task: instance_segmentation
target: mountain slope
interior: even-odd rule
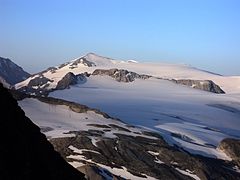
[[[87,72],[91,74],[97,69],[114,69],[112,68],[122,69],[145,75],[153,76],[157,78],[167,79],[171,80],[172,79],[178,80],[179,79],[202,80],[210,80],[218,85],[227,93],[240,93],[240,77],[237,76],[233,77],[223,76],[197,69],[193,67],[187,65],[179,64],[155,63],[140,63],[133,61],[122,61],[104,57],[91,53],[86,55],[63,64],[59,66],[53,67],[32,76],[26,80],[17,84],[14,88],[19,89],[29,87],[33,89],[39,89],[37,88],[48,90],[55,89],[58,83],[67,73],[71,72],[76,75]]]
[[[55,152],[51,144],[49,143],[44,135],[40,133],[40,129],[36,125],[32,123],[30,119],[26,117],[24,113],[21,109],[17,104],[16,100],[14,100],[8,91],[0,85],[0,99],[1,97],[0,105],[1,109],[0,132],[1,147],[0,148],[0,179],[8,179],[15,180],[22,179],[26,180],[35,179],[53,179],[66,180],[70,179],[75,180],[84,179],[84,175],[79,172],[67,164],[61,157],[57,152]]]
[[[1,57],[0,58],[0,77],[2,77],[8,84],[13,85],[28,78],[30,75],[30,74],[26,72],[20,67],[14,63],[9,59]]]
[[[192,155],[183,151],[179,148],[169,146],[158,133],[152,132],[143,128],[136,127],[129,125],[111,117],[106,114],[83,105],[55,98],[44,97],[39,99],[31,98],[27,98],[19,102],[20,106],[24,109],[27,115],[33,119],[35,123],[41,127],[42,131],[46,134],[57,151],[73,166],[80,170],[89,169],[96,171],[99,179],[116,179],[120,178],[136,180],[143,180],[147,179],[151,180],[160,179],[183,180],[194,179],[198,180],[217,179],[240,179],[240,174],[233,169],[236,164],[232,162]],[[92,180],[96,180],[96,175],[92,176],[86,171],[87,176]]]
[[[147,80],[138,79],[130,83],[124,83],[118,82],[107,76],[90,76],[85,83],[72,86],[68,89],[51,92],[50,96],[88,105],[88,106],[99,109],[130,124],[149,128],[162,134],[170,144],[175,144],[189,151],[189,152],[217,158],[224,158],[221,153],[216,148],[219,142],[226,137],[239,138],[240,130],[240,97],[234,95],[222,94],[220,95],[198,90],[173,83],[169,81],[151,78]]]

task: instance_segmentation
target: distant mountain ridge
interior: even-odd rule
[[[173,80],[178,82],[178,79],[185,80],[192,78],[190,74],[203,74],[203,77],[199,76],[195,78],[201,77],[200,79],[191,79],[195,82],[201,82],[201,85],[196,85],[196,83],[182,83],[183,85],[187,85],[194,88],[211,92],[216,93],[224,93],[220,86],[211,79],[211,76],[220,78],[220,76],[210,73],[205,72],[189,66],[183,65],[161,64],[156,64],[154,67],[147,64],[143,67],[146,64],[129,61],[121,61],[91,53],[88,54],[54,67],[51,67],[43,71],[33,75],[27,79],[15,85],[15,88],[23,92],[34,95],[48,95],[51,91],[68,88],[73,85],[86,82],[88,77],[92,75],[96,75],[99,76],[103,75],[107,75],[119,82],[133,82],[136,77],[143,79],[154,78],[158,78],[166,80]],[[190,71],[190,73],[186,75],[182,75],[178,77],[174,76],[171,76],[171,72],[174,72],[180,74]],[[162,73],[162,69],[166,71],[166,74]],[[203,83],[209,87],[202,87]],[[211,83],[204,83],[205,82],[213,82]],[[99,73],[103,71],[106,73]],[[142,73],[146,71],[148,73]],[[181,82],[176,84],[181,84],[182,80]],[[210,87],[212,83],[213,85]],[[203,78],[205,77],[208,79]]]
[[[31,75],[28,72],[24,71],[22,67],[19,66],[10,60],[11,59],[0,57],[0,77],[5,80],[7,84],[13,85],[26,79]]]

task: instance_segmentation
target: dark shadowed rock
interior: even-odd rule
[[[84,179],[84,175],[75,169],[71,166],[54,150],[53,146],[49,143],[44,135],[40,133],[40,129],[27,118],[21,108],[17,105],[17,101],[13,98],[9,92],[0,85],[0,105],[1,109],[0,132],[0,139],[1,143],[0,150],[0,180],[31,180],[35,179],[38,180],[48,179],[69,180],[77,180]]]
[[[187,85],[185,86],[190,86],[190,87],[202,90],[211,92],[219,94],[224,94],[225,92],[217,85],[212,81],[210,80],[195,80],[185,79],[181,79],[177,80],[173,79],[172,81],[178,84]]]
[[[57,90],[62,90],[70,87],[70,85],[74,85],[78,83],[79,82],[85,82],[86,80],[86,78],[84,74],[75,75],[71,72],[68,72],[58,83],[56,87]]]
[[[77,79],[75,75],[71,72],[70,72],[66,74],[58,83],[56,87],[56,89],[60,90],[64,89],[69,88],[70,85],[74,85],[77,84]]]
[[[222,140],[219,145],[218,148],[224,152],[230,157],[231,157],[233,161],[235,161],[238,165],[240,168],[240,140],[236,139],[232,139],[229,138]]]
[[[0,57],[0,75],[8,84],[13,85],[26,79],[30,76],[30,74],[26,72],[19,66],[14,63],[9,59]]]
[[[84,57],[82,57],[76,60],[72,63],[70,69],[71,67],[74,68],[79,64],[82,64],[86,66],[91,67],[96,66],[95,63],[89,61]]]
[[[40,96],[47,96],[52,90],[53,89],[48,89],[49,86],[52,81],[53,83],[53,81],[47,78],[41,74],[37,75],[35,75],[35,77],[29,81],[28,85],[26,86],[24,86],[18,89],[18,91],[28,94]]]
[[[91,74],[94,75],[104,75],[109,76],[115,79],[116,81],[121,82],[131,82],[135,80],[136,79],[147,79],[151,77],[152,76],[145,75],[141,75],[137,74],[137,73],[122,69],[111,69],[107,70],[103,69],[97,69]]]
[[[45,87],[48,82],[52,82],[53,81],[41,75],[37,77],[36,77],[33,79],[29,81],[28,86],[30,87],[37,86],[37,88],[41,88],[38,86],[40,86],[44,85]],[[43,86],[42,88],[44,88]]]

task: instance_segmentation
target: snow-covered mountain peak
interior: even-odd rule
[[[56,88],[59,81],[63,79],[68,73],[72,73],[77,76],[84,73],[91,74],[97,69],[109,70],[112,69],[126,70],[130,72],[134,72],[141,75],[146,75],[164,79],[187,80],[210,80],[217,84],[224,92],[229,93],[239,93],[240,88],[238,85],[240,81],[240,77],[232,77],[222,76],[202,70],[193,67],[185,64],[154,63],[145,63],[133,61],[134,60],[126,61],[114,60],[114,59],[98,55],[94,53],[88,53],[88,54],[67,62],[58,66],[49,68],[46,70],[32,76],[26,80],[15,85],[15,89],[19,89],[24,87],[28,87],[32,84],[31,88],[36,89],[40,89],[44,88],[50,90]]]
[[[111,58],[106,57],[98,55],[94,53],[89,53],[82,57],[83,58],[84,58],[89,61],[95,63],[96,66],[108,65],[113,63],[115,60]]]

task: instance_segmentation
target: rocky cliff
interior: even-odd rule
[[[31,75],[25,71],[19,66],[14,63],[9,59],[0,57],[0,75],[8,84],[13,85],[28,78]]]
[[[224,152],[230,157],[231,157],[233,161],[235,161],[238,165],[240,168],[240,140],[227,138],[227,139],[222,140],[219,145],[218,148]]]
[[[0,150],[0,179],[7,180],[7,179],[16,180],[44,179],[73,180],[77,180],[84,179],[84,175],[75,169],[71,166],[56,152],[51,144],[47,140],[45,136],[41,133],[39,128],[34,124],[31,121],[24,113],[18,105],[17,102],[5,88],[0,84],[0,99],[1,97],[0,105],[1,109],[0,132],[0,139],[1,143]]]
[[[136,79],[147,79],[151,77],[151,76],[146,75],[142,75],[138,74],[137,73],[122,69],[108,69],[110,70],[102,69],[97,69],[91,74],[94,75],[104,75],[109,76],[115,79],[116,81],[121,82],[131,82],[135,80]]]
[[[216,84],[212,81],[210,80],[195,80],[185,79],[181,79],[177,80],[173,79],[172,81],[178,84],[180,84],[192,87],[193,88],[202,90],[211,92],[219,94],[224,94],[225,92]]]

